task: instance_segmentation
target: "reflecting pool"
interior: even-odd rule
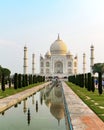
[[[65,130],[66,128],[65,124],[64,111],[63,101],[61,89],[62,88],[58,87],[46,86],[46,87],[35,94],[20,102],[14,106],[4,112],[0,114],[0,130]]]

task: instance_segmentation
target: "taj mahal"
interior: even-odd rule
[[[67,45],[65,44],[63,40],[61,40],[59,34],[58,35],[55,41],[51,44],[49,52],[48,50],[45,55],[40,55],[40,70],[39,75],[44,76],[47,78],[50,77],[58,77],[62,78],[67,77],[70,75],[74,75],[78,74],[78,57],[75,55],[74,57],[73,55],[68,49]],[[24,48],[24,57],[23,72],[24,74],[28,74],[28,50],[26,46]],[[90,70],[92,74],[92,67],[94,64],[94,47],[92,44],[90,48],[91,53],[90,58]],[[36,74],[35,71],[35,54],[32,54],[32,75]],[[86,55],[87,54],[83,53],[83,73],[86,73]]]
[[[77,56],[74,57],[71,52],[67,50],[67,46],[66,45],[63,41],[62,39],[61,41],[59,34],[57,38],[52,44],[51,43],[50,50],[47,52],[46,53],[44,57],[41,54],[40,59],[40,75],[43,75],[41,76],[45,75],[47,77],[52,76],[52,77],[56,76],[61,77],[66,77],[73,74],[77,74],[77,68],[78,70],[77,63],[78,65],[78,60]]]

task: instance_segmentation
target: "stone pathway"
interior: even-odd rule
[[[64,82],[63,81],[62,84],[64,91],[65,96],[68,107],[68,109],[69,111],[72,124],[74,130],[104,130],[104,123],[89,107],[84,103],[82,101]]]

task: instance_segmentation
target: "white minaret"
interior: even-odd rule
[[[28,68],[28,58],[27,54],[28,56],[27,47],[25,45],[24,50],[24,59],[23,72],[25,74],[27,74]]]
[[[87,54],[83,53],[83,74],[85,74],[86,70],[86,55]]]
[[[91,45],[91,51],[90,64],[90,70],[92,74],[92,67],[94,64],[94,47],[95,46]]]
[[[34,75],[35,71],[35,54],[32,54],[32,75]]]

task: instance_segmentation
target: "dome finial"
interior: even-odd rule
[[[58,32],[58,36],[57,40],[60,40],[60,37]]]

